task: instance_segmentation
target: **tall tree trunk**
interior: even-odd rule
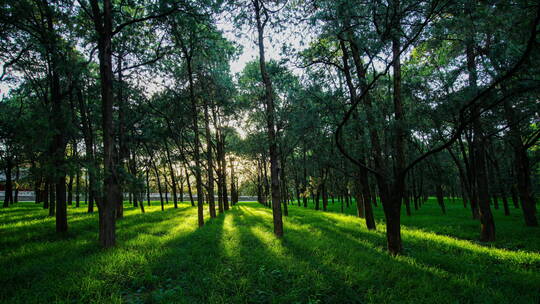
[[[169,193],[168,186],[169,185],[168,182],[167,176],[168,175],[164,174],[164,179],[165,193],[164,191],[165,198],[165,202],[168,206],[169,201],[168,196],[168,191]]]
[[[56,197],[56,189],[55,191],[56,186],[55,183],[49,183],[49,216],[55,216],[56,210],[56,202],[57,204]]]
[[[18,203],[19,189],[20,168],[19,164],[16,164],[15,168],[16,173],[15,174],[15,185],[16,185],[14,193],[13,202],[14,203]]]
[[[512,201],[515,209],[519,209],[519,200],[516,187],[517,188],[515,184],[514,183],[511,187],[511,191]]]
[[[193,194],[190,181],[190,176],[188,174],[187,167],[185,170],[187,184],[188,188],[188,192],[190,199],[191,205],[192,207],[195,206],[193,195]]]
[[[236,179],[234,169],[235,169],[234,162],[234,158],[232,157],[230,158],[231,176],[231,204],[234,205],[238,202],[238,190],[236,184]]]
[[[180,174],[179,191],[179,198],[180,202],[183,202],[184,200],[184,180],[181,175],[181,171],[180,170]]]
[[[443,214],[446,214],[446,210],[444,200],[444,196],[443,189],[441,184],[437,184],[436,187],[436,195],[437,201],[440,207]]]
[[[218,158],[217,165],[217,171],[218,185],[217,189],[218,193],[218,211],[220,214],[224,213],[224,206],[223,185],[223,169],[221,163]],[[218,139],[217,148],[217,153],[219,159],[220,151],[220,146],[219,141]]]
[[[221,170],[222,189],[223,201],[223,206],[225,211],[229,210],[229,204],[227,186],[226,162],[225,143],[225,135],[221,126],[219,126],[219,147],[220,145],[219,159]]]
[[[366,222],[366,227],[370,230],[375,230],[376,228],[372,205],[371,206],[372,194],[369,185],[368,171],[364,168],[359,168],[359,183],[360,183],[363,200],[362,199],[364,213]]]
[[[495,240],[495,226],[493,217],[490,206],[490,198],[488,190],[486,160],[486,139],[484,135],[481,119],[479,106],[475,105],[472,109],[472,116],[477,118],[473,123],[474,137],[473,141],[474,145],[476,183],[478,194],[478,201],[481,230],[480,240],[488,242]],[[475,50],[473,34],[470,34],[466,43],[467,69],[469,73],[469,82],[468,84],[472,94],[477,94],[477,72],[475,58]],[[469,4],[466,11],[473,11]]]
[[[521,132],[516,117],[515,111],[510,104],[509,101],[505,101],[504,106],[506,119],[510,127],[509,135],[514,151],[514,163],[517,182],[517,186],[523,214],[526,226],[538,226],[538,221],[536,215],[536,204],[533,193],[530,175],[530,169],[529,158],[527,154],[527,149],[523,144]],[[515,188],[512,196],[514,203],[517,209],[517,195],[515,195]]]
[[[126,107],[123,99],[123,82],[122,65],[124,56],[121,52],[117,57],[117,65],[118,81],[116,101],[118,108],[118,129],[117,127],[118,135],[118,150],[115,149],[115,162],[117,166],[117,172],[122,172],[119,170],[125,170],[125,160],[129,155],[129,151],[127,143],[125,120]],[[124,203],[124,193],[126,180],[123,174],[117,174],[117,184],[118,190],[116,193],[116,218],[118,219],[123,218],[124,210],[123,201]]]
[[[85,204],[89,205],[88,196],[89,193],[88,174],[86,174],[84,189],[85,189],[84,194],[84,200]]]
[[[406,214],[407,216],[411,216],[410,198],[407,189],[404,194],[403,200],[406,208]]]
[[[165,140],[165,144],[167,160],[168,162],[171,179],[173,196],[174,208],[178,208],[177,186],[177,182],[171,159],[169,147],[167,143],[167,140]]]
[[[372,103],[370,93],[365,93],[363,100],[364,105],[366,108],[366,116],[369,128],[369,135],[371,142],[374,167],[385,173],[376,175],[376,179],[379,191],[379,194],[385,215],[386,223],[387,246],[390,253],[395,255],[400,253],[402,248],[400,229],[400,218],[401,200],[403,193],[404,183],[400,193],[390,193],[389,186],[387,181],[383,176],[388,174],[384,160],[378,130],[373,126],[377,125],[373,116],[372,109]],[[366,70],[363,64],[358,46],[355,37],[349,31],[350,39],[349,44],[350,44],[353,61],[355,65],[357,77],[362,90],[368,90],[366,78]],[[344,52],[344,62],[348,62],[348,54],[346,48]],[[394,177],[398,180],[405,177],[398,176]],[[396,182],[396,189],[400,184]],[[394,56],[399,55],[394,52]],[[404,155],[400,152],[400,157]]]
[[[80,185],[81,187],[80,181],[80,177],[81,169],[79,165],[79,162],[77,162],[77,168],[75,182],[76,192],[75,196],[76,206],[77,208],[80,207]]]
[[[192,55],[185,46],[182,46],[183,52],[186,58],[188,74],[189,86],[189,94],[191,103],[192,129],[194,133],[194,149],[193,153],[195,164],[194,168],[196,181],[197,200],[198,220],[198,226],[200,227],[204,226],[203,195],[204,197],[203,190],[201,169],[200,152],[200,141],[199,136],[198,115],[197,102],[195,97],[193,76],[192,63]]]
[[[261,15],[263,8],[261,6],[260,0],[253,0],[258,36],[259,62],[261,74],[265,90],[264,98],[266,109],[266,116],[269,145],[271,176],[272,209],[273,213],[274,234],[278,237],[283,237],[283,227],[280,192],[280,183],[279,179],[280,173],[279,160],[274,117],[275,117],[274,100],[274,94],[271,80],[266,69],[264,39],[264,26],[266,22],[262,23]]]
[[[98,39],[98,45],[100,73],[101,95],[102,103],[103,160],[104,180],[103,189],[104,195],[99,200],[99,241],[102,247],[106,248],[113,247],[116,243],[116,200],[120,191],[116,164],[114,158],[113,113],[113,88],[112,55],[111,43],[112,37],[112,7],[111,0],[103,0],[102,4],[103,10],[100,9],[100,3],[96,0],[91,0],[92,11],[94,23]]]
[[[476,185],[475,162],[475,158],[472,141],[466,133],[466,138],[469,148],[469,157],[467,157],[467,152],[463,142],[460,137],[458,141],[462,156],[464,160],[466,170],[467,182],[467,187],[470,200],[470,205],[473,219],[479,219],[478,206],[478,198]]]
[[[13,162],[11,156],[6,157],[6,165],[5,174],[6,178],[5,185],[5,194],[4,199],[3,208],[5,208],[9,207],[9,205],[12,199],[13,190],[12,175]]]
[[[68,190],[67,203],[68,205],[72,205],[73,197],[73,183],[74,181],[73,172],[70,172],[69,177],[68,183],[68,187],[67,192]]]
[[[328,198],[326,188],[326,184],[324,180],[323,181],[321,185],[321,192],[323,208],[323,211],[327,211],[328,202]]]
[[[47,178],[46,177],[43,187],[44,187],[42,191],[43,201],[43,209],[49,209],[50,205],[49,200],[49,182]]]
[[[50,75],[51,79],[50,83],[52,107],[52,126],[54,131],[52,141],[49,149],[53,167],[52,179],[55,186],[56,196],[55,200],[56,218],[56,231],[62,233],[68,230],[67,219],[66,190],[65,153],[67,142],[65,138],[67,123],[61,90],[59,70],[60,62],[59,53],[57,49],[58,39],[54,26],[56,22],[52,8],[45,2],[45,14],[47,18],[48,41],[46,48],[50,56]]]
[[[161,210],[164,211],[164,201],[162,187],[161,181],[159,173],[157,166],[153,160],[151,160],[154,171],[158,188],[159,196],[160,198]]]
[[[386,203],[385,212],[390,212],[387,216],[387,236],[388,248],[391,254],[400,254],[402,250],[402,246],[400,230],[400,226],[401,206],[405,191],[405,178],[404,174],[405,164],[405,144],[406,134],[404,126],[405,122],[401,92],[401,45],[400,41],[401,29],[401,5],[399,0],[394,0],[394,26],[392,36],[393,79],[393,95],[395,127],[393,148],[395,161],[394,178],[391,189],[391,201]]]
[[[149,173],[150,169],[148,166],[145,173],[146,177],[146,187],[147,205],[150,206],[151,206],[150,193],[150,186]]]
[[[207,183],[208,201],[209,213],[211,218],[215,218],[216,216],[215,202],[214,193],[214,169],[212,147],[212,138],[210,130],[210,120],[207,103],[205,103],[204,106],[205,130],[207,150],[206,152],[207,164]]]
[[[280,180],[282,184],[281,185],[280,189],[284,191],[280,195],[283,202],[283,214],[284,216],[288,216],[288,209],[287,202],[288,196],[286,184],[285,171],[285,159],[281,158],[281,163]],[[323,201],[324,199],[324,195],[327,195],[324,192],[323,197]],[[327,202],[327,198],[326,196],[326,200]]]
[[[96,170],[98,170],[94,150],[95,152],[92,127],[88,109],[84,100],[81,88],[77,88],[77,95],[81,116],[81,120],[85,150],[85,158],[87,176],[86,181],[88,188],[86,192],[87,199],[85,199],[87,203],[87,212],[91,214],[94,210],[94,201],[98,196],[96,186]]]

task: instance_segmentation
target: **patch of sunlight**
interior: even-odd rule
[[[365,220],[358,217],[354,215],[347,214],[343,214],[331,212],[326,212],[328,213],[324,213],[326,217],[331,219],[338,220],[344,222],[357,222],[357,220],[360,220],[364,222]]]
[[[238,228],[234,224],[233,218],[237,214],[226,214],[223,221],[223,230],[222,239],[220,243],[225,256],[229,257],[238,256],[240,252],[238,249],[240,245],[238,237],[239,233]]]
[[[190,215],[185,214],[181,214],[178,218],[173,221],[176,223],[173,228],[170,229],[170,236],[173,236],[181,233],[183,234],[190,233],[194,232],[197,228],[195,224],[196,217],[194,214]]]
[[[285,250],[281,243],[281,240],[275,237],[273,233],[263,228],[253,227],[253,225],[250,229],[251,233],[260,240],[260,242],[266,245],[267,249],[274,254],[282,256],[286,255],[285,254]]]
[[[492,247],[483,246],[467,240],[463,240],[448,236],[438,234],[417,229],[411,229],[403,227],[406,229],[402,229],[402,235],[407,238],[413,238],[424,241],[430,242],[450,248],[453,247],[460,250],[468,250],[476,254],[488,255],[488,256],[499,259],[506,260],[516,263],[540,263],[540,254],[531,252],[519,251],[513,251]]]
[[[178,214],[178,216],[155,223],[145,223],[129,227],[130,231],[136,233],[136,237],[126,240],[125,245],[133,248],[138,246],[145,247],[149,247],[150,244],[155,247],[154,245],[162,245],[181,235],[185,235],[194,232],[197,228],[195,221],[196,221],[196,215],[192,214],[184,214],[183,212]]]
[[[253,216],[267,218],[271,219],[272,217],[270,210],[259,208],[254,208],[250,207],[240,206],[240,210],[248,215]]]

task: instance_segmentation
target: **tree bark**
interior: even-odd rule
[[[202,177],[201,172],[200,149],[199,129],[198,122],[198,116],[197,103],[194,90],[194,86],[192,64],[192,55],[185,46],[182,46],[183,51],[186,58],[188,74],[189,86],[189,94],[191,103],[192,121],[192,129],[194,133],[194,150],[193,152],[195,164],[195,169],[194,167],[196,182],[197,199],[198,221],[198,226],[200,227],[204,226],[203,196],[204,196],[203,192]]]
[[[266,109],[267,130],[269,143],[270,164],[271,172],[272,208],[273,214],[274,234],[278,237],[282,237],[284,232],[283,227],[280,192],[280,183],[279,178],[280,174],[279,159],[276,136],[275,123],[274,95],[272,83],[266,68],[264,41],[264,25],[267,22],[263,22],[261,14],[263,9],[261,6],[260,0],[253,0],[258,38],[259,60],[260,69],[265,91],[264,97]]]
[[[112,61],[112,48],[111,44],[112,36],[112,7],[111,0],[103,0],[103,12],[100,8],[98,0],[91,0],[93,19],[98,39],[98,44],[102,109],[103,152],[104,182],[103,187],[104,193],[103,198],[99,200],[99,241],[102,247],[106,248],[113,247],[116,243],[116,199],[120,191],[118,182],[117,169],[114,158],[113,113],[113,84]]]
[[[523,144],[521,133],[517,122],[515,110],[512,107],[508,101],[505,100],[504,107],[506,119],[510,127],[509,136],[512,143],[514,155],[514,164],[517,183],[517,188],[519,195],[519,199],[524,218],[525,224],[532,227],[538,226],[538,221],[536,215],[536,204],[533,193],[530,175],[530,169],[529,158],[527,154],[527,149]],[[514,204],[518,208],[517,199],[514,187],[512,195]]]
[[[476,184],[478,193],[478,199],[479,213],[481,228],[480,241],[490,242],[495,240],[495,226],[493,217],[490,206],[490,198],[488,190],[486,160],[486,139],[484,135],[480,114],[480,109],[478,105],[474,105],[471,110],[473,117],[477,117],[473,123],[473,127],[474,135],[473,142],[475,161]],[[471,33],[467,39],[466,46],[467,68],[469,75],[469,82],[468,84],[472,94],[477,94],[477,72],[475,58],[475,52],[474,41]],[[466,10],[472,10],[469,6]]]
[[[4,199],[3,208],[8,208],[12,200],[13,191],[12,174],[13,162],[11,156],[7,156],[9,157],[6,157],[6,165],[5,174],[6,178],[5,185],[5,194]]]
[[[174,208],[178,208],[177,186],[177,182],[171,159],[169,147],[167,143],[167,140],[165,140],[165,144],[167,159],[168,162],[171,179],[173,196]]]

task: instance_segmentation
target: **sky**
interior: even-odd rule
[[[247,62],[254,60],[258,58],[258,48],[256,42],[256,36],[253,30],[249,31],[246,29],[240,29],[234,26],[231,22],[220,20],[217,24],[218,29],[222,30],[226,38],[239,44],[242,48],[242,54],[235,61],[231,62],[231,71],[233,75],[242,71]],[[267,38],[265,40],[265,55],[267,60],[274,59],[279,59],[281,58],[278,45],[279,43],[270,44]],[[275,35],[271,38],[281,38]]]
[[[217,26],[223,33],[226,38],[238,44],[243,50],[236,60],[232,61],[230,65],[232,74],[234,75],[242,71],[246,64],[246,63],[257,59],[259,51],[256,42],[256,33],[254,29],[238,28],[231,22],[222,17],[217,20]],[[267,61],[272,59],[276,60],[283,59],[280,53],[282,42],[291,43],[294,47],[299,47],[299,39],[292,38],[294,35],[285,29],[285,34],[272,33],[271,29],[267,29],[265,39],[265,53]],[[0,98],[7,95],[8,91],[12,86],[8,85],[5,81],[0,81]],[[150,94],[160,89],[156,89],[150,90]],[[270,40],[270,35],[272,39]]]

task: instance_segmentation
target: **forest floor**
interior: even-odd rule
[[[497,241],[492,244],[478,243],[479,223],[470,219],[470,210],[465,210],[460,202],[447,201],[448,215],[442,215],[435,201],[430,200],[410,217],[404,216],[402,233],[405,255],[397,257],[390,256],[385,249],[384,219],[380,205],[375,211],[378,226],[376,231],[367,231],[363,220],[356,218],[354,206],[345,209],[347,214],[317,211],[290,205],[289,215],[285,220],[285,237],[280,240],[273,237],[271,210],[256,203],[241,202],[225,214],[213,219],[206,218],[206,226],[197,229],[196,209],[185,202],[176,210],[169,204],[163,213],[156,202],[145,214],[126,204],[125,217],[117,223],[118,247],[108,250],[100,249],[97,244],[97,214],[85,214],[85,206],[79,208],[69,207],[69,234],[59,237],[54,231],[54,219],[47,216],[47,211],[32,203],[19,203],[9,208],[0,210],[0,303],[80,303],[323,303],[540,303],[540,228],[525,228],[519,209],[511,209],[512,215],[506,218],[500,210],[494,210],[497,229]],[[337,202],[329,209],[339,211],[340,207]]]

